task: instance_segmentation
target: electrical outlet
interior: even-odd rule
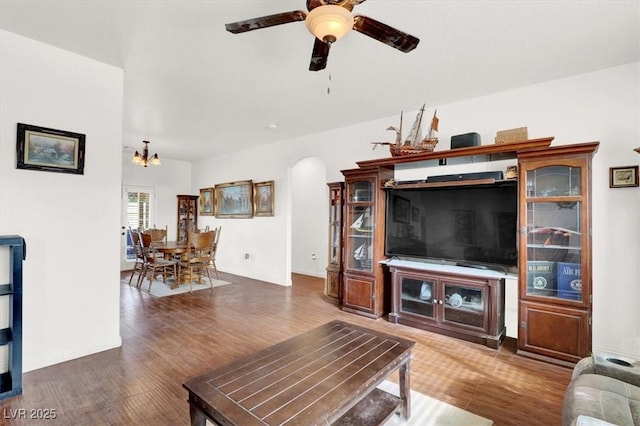
[[[313,260],[317,260],[317,256],[315,253],[311,255],[311,259]]]
[[[250,258],[250,254],[249,253],[245,253],[244,255],[244,259],[247,260],[251,259]]]

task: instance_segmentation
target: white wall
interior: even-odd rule
[[[311,157],[300,160],[293,166],[291,177],[292,195],[291,200],[292,216],[292,272],[319,277],[325,277],[328,263],[328,249],[322,249],[327,246],[328,236],[328,188],[326,184],[326,166],[319,158]],[[323,193],[327,194],[323,197],[317,196]]]
[[[122,131],[123,79],[122,70],[4,31],[0,32],[0,234],[20,234],[26,239],[26,259],[24,266],[23,333],[23,367],[26,371],[119,346],[121,342],[119,331],[119,301],[120,187]],[[84,175],[76,175],[16,169],[16,126],[18,122],[86,134],[86,155]]]
[[[640,144],[640,62],[627,65],[437,107],[440,120],[440,142],[436,150],[449,150],[449,136],[474,131],[480,133],[484,145],[492,143],[497,130],[527,126],[530,138],[555,136],[554,145],[600,140],[600,148],[593,161],[593,345],[594,349],[624,355],[640,357],[640,276],[640,225],[638,219],[640,208],[640,188],[612,189],[608,187],[608,167],[638,164],[640,157],[631,150]],[[225,220],[225,242],[231,241],[219,255],[219,269],[278,283],[291,282],[286,264],[293,256],[287,251],[288,237],[291,233],[291,217],[284,217],[289,208],[283,193],[291,190],[290,170],[296,162],[305,157],[316,157],[326,164],[326,181],[343,180],[340,170],[356,167],[355,161],[387,157],[389,152],[382,148],[372,151],[370,141],[392,140],[393,134],[385,129],[390,125],[397,125],[399,115],[260,147],[254,149],[202,160],[193,164],[195,188],[223,182],[251,178],[276,179],[276,219]],[[312,241],[298,249],[304,253],[327,252],[326,238],[321,241]],[[404,167],[402,174],[417,175],[435,174],[433,169]],[[250,249],[255,254],[253,261],[244,261],[240,255]],[[438,174],[449,173],[452,167],[437,168]],[[326,197],[326,191],[318,190],[317,197]],[[477,165],[480,170],[491,166]]]

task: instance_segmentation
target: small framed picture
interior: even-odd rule
[[[85,146],[85,134],[36,126],[22,123],[17,124],[17,169],[24,169],[76,174],[84,174]]]
[[[199,199],[200,205],[200,215],[205,216],[214,216],[214,188],[201,188],[200,191],[200,195]]]
[[[266,181],[264,182],[258,182],[254,183],[254,216],[274,216],[274,181]]]
[[[610,175],[609,184],[610,188],[633,187],[639,187],[639,166],[635,166],[615,167],[610,167]]]

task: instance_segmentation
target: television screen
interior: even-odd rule
[[[517,214],[518,202],[516,181],[504,181],[493,184],[485,185],[438,187],[414,189],[390,189],[387,193],[385,252],[387,256],[434,259],[452,261],[462,265],[486,265],[517,266]]]

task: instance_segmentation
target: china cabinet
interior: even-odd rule
[[[198,200],[199,196],[195,195],[177,195],[177,241],[187,241],[189,232],[193,232],[197,229],[198,209]]]
[[[387,263],[392,275],[392,302],[389,320],[394,323],[398,323],[483,344],[495,349],[499,347],[506,334],[504,315],[504,274],[494,271],[483,271],[444,265],[432,265],[415,262],[391,260]]]
[[[14,396],[22,393],[22,292],[23,262],[26,258],[26,246],[23,238],[15,235],[0,236],[0,278],[0,327],[0,366],[6,363],[7,368],[0,369],[0,400]]]
[[[329,232],[328,239],[328,245],[329,249],[328,258],[328,265],[326,269],[325,296],[334,303],[340,305],[342,294],[341,288],[342,274],[342,230],[343,200],[344,182],[333,182],[327,184],[329,189],[329,219],[328,228]]]
[[[386,167],[370,167],[342,171],[345,178],[344,243],[342,310],[375,318],[379,318],[388,312],[390,294],[385,289],[384,271],[380,261],[384,259],[385,195],[383,188],[383,183],[393,177],[393,169]]]
[[[519,155],[520,228],[519,273],[519,316],[518,353],[524,355],[566,365],[572,365],[591,353],[591,311],[592,307],[591,272],[591,159],[598,146],[597,142],[555,147],[542,151],[525,152]]]

